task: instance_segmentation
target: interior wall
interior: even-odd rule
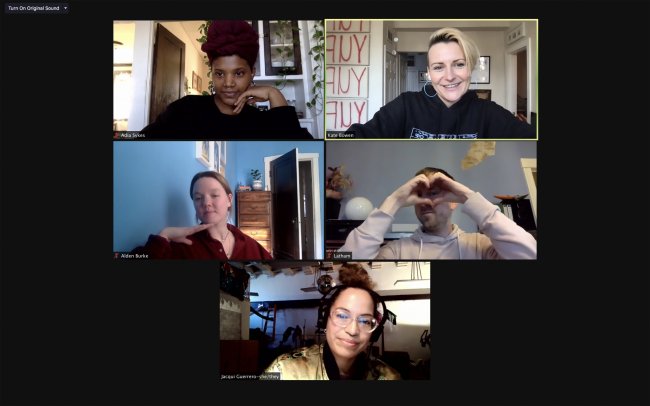
[[[222,340],[237,340],[249,338],[249,324],[246,316],[249,312],[250,306],[250,302],[240,300],[220,289],[219,298],[220,296],[219,313],[219,338]]]
[[[150,234],[157,234],[164,228],[170,226],[188,226],[197,224],[193,204],[189,194],[189,186],[192,178],[197,172],[207,170],[195,159],[195,145],[194,141],[152,142],[129,141],[113,143],[113,251],[130,251],[139,245],[143,245]]]

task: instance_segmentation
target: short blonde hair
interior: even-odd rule
[[[432,46],[443,41],[445,43],[454,42],[458,43],[465,57],[467,63],[471,72],[477,64],[480,55],[477,45],[468,36],[461,31],[455,28],[445,27],[447,28],[442,28],[436,31],[431,35],[427,52],[427,62],[429,65],[428,56],[428,52]]]

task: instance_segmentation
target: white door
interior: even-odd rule
[[[384,49],[384,62],[385,70],[384,75],[385,79],[384,88],[384,105],[396,98],[398,94],[398,76],[397,70],[398,66],[398,58],[396,52],[388,49],[385,44]]]

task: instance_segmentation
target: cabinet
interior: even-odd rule
[[[326,259],[331,259],[334,252],[344,245],[347,236],[352,230],[361,225],[364,222],[360,220],[344,220],[328,219],[325,223],[325,231]]]
[[[345,244],[346,239],[349,233],[362,224],[365,220],[347,220],[329,219],[325,221],[325,249],[326,247],[325,259],[332,259],[334,253]],[[384,237],[384,242],[380,245],[382,246],[393,240],[399,239],[399,236],[389,236],[391,232]],[[360,258],[355,258],[353,252],[353,259],[362,259]],[[368,260],[373,258],[364,258]]]
[[[264,34],[265,71],[273,75],[301,75],[302,73],[299,30],[297,21],[287,20],[276,20],[272,21],[263,21]]]
[[[270,191],[247,191],[243,192],[237,192],[237,199],[236,203],[237,209],[237,227],[244,233],[254,239],[268,251],[272,255],[273,244],[272,243],[272,218],[271,203],[272,197]]]
[[[260,50],[255,67],[256,71],[254,79],[256,84],[276,87],[282,92],[289,105],[295,106],[301,126],[309,131],[316,138],[323,138],[323,130],[319,124],[324,122],[322,113],[307,108],[306,103],[312,99],[311,90],[313,86],[312,67],[315,63],[309,54],[312,44],[313,21],[281,20],[260,21],[254,20],[249,21],[259,34],[259,44]]]
[[[530,200],[526,199],[502,199],[498,205],[502,212],[509,218],[517,223],[521,227],[527,231],[532,231],[536,230],[536,224]]]

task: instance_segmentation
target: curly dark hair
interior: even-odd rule
[[[343,263],[339,270],[338,278],[341,284],[352,287],[360,287],[369,290],[373,290],[375,285],[367,271],[363,267],[361,264],[355,263]]]

